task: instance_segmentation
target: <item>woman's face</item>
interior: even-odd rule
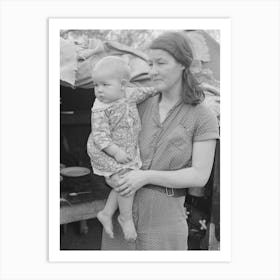
[[[182,83],[182,73],[184,66],[176,61],[173,56],[172,56],[167,52],[163,50],[159,49],[152,49],[148,52],[149,56],[150,74],[153,82],[153,86],[159,91],[164,92],[169,91],[178,83]]]

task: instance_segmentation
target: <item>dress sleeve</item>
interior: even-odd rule
[[[112,140],[110,135],[110,131],[108,119],[104,110],[99,110],[97,111],[92,111],[91,119],[93,140],[97,147],[101,150],[102,150],[112,144]]]
[[[209,109],[206,107],[202,106],[197,112],[197,119],[195,128],[193,141],[204,141],[208,140],[219,139],[219,130],[217,118],[213,112]],[[199,106],[201,105],[196,105]]]
[[[135,103],[138,104],[144,101],[148,98],[154,96],[159,93],[155,88],[151,87],[128,87],[127,89],[126,96],[130,101]]]

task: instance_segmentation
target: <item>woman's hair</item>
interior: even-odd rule
[[[205,99],[205,95],[193,73],[189,70],[193,60],[193,53],[190,44],[189,40],[186,35],[182,32],[166,32],[159,36],[150,44],[149,49],[160,49],[165,51],[169,53],[174,59],[185,67],[182,78],[183,82],[183,93],[182,97],[184,102],[188,104],[196,105],[200,103]]]

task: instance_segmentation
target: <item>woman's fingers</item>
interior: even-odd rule
[[[129,197],[133,195],[133,194],[134,193],[130,192],[127,194],[121,196],[128,197]]]
[[[122,184],[120,184],[120,186],[116,188],[117,193],[118,192],[121,192],[128,188],[130,186],[128,184],[124,183]]]
[[[126,188],[126,189],[120,192],[120,195],[124,196],[128,196],[131,195],[131,190],[128,188]]]
[[[125,183],[119,187],[115,189],[120,195],[125,196],[129,196],[133,194],[135,192],[133,186],[131,184]]]
[[[124,186],[125,186],[126,182],[127,183],[125,178],[120,178],[118,181],[118,188],[120,188]]]
[[[130,188],[126,188],[124,191],[120,192],[120,196],[121,195],[125,197],[128,197],[133,195],[135,192],[135,190]]]

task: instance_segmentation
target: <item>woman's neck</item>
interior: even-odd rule
[[[181,83],[176,83],[170,90],[166,91],[162,91],[161,99],[161,103],[165,103],[174,104],[178,102],[182,97],[182,92],[183,88]]]

